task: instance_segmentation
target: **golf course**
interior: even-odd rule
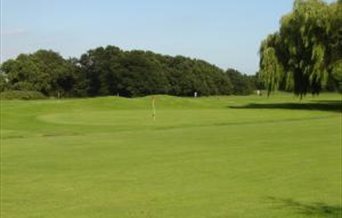
[[[101,218],[129,218],[133,217],[154,218],[173,218],[284,217],[342,217],[341,186],[341,95],[324,93],[315,97],[308,95],[302,100],[292,94],[278,92],[270,97],[253,95],[244,97],[232,96],[219,96],[192,98],[155,95],[155,120],[153,119],[152,96],[135,98],[105,97],[56,100],[1,100],[1,217],[12,218],[78,218],[82,217]]]

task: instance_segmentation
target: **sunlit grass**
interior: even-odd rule
[[[341,217],[341,131],[340,94],[324,94],[318,97],[308,97],[301,102],[290,94],[278,94],[270,98],[254,96],[244,97],[233,96],[229,97],[181,98],[166,96],[156,96],[157,116],[155,122],[152,117],[151,97],[128,99],[113,97],[86,99],[27,101],[1,101],[1,217],[173,217]]]

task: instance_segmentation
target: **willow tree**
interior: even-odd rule
[[[283,78],[284,74],[284,71],[283,66],[279,61],[277,53],[276,45],[276,41],[275,41],[278,36],[277,34],[273,34],[275,35],[270,35],[263,43],[261,51],[262,57],[260,61],[260,65],[261,69],[267,69],[267,73],[262,72],[259,77],[265,82],[265,86],[269,94],[277,89],[278,89],[280,83]]]
[[[295,0],[292,12],[282,17],[279,31],[270,35],[262,42],[260,50],[260,67],[261,71],[260,75],[265,84],[268,89],[268,94],[275,90],[283,82],[287,90],[293,90],[296,95],[303,96],[310,92],[313,94],[318,94],[326,84],[328,77],[332,76],[336,79],[341,79],[342,23],[342,1],[328,4],[320,0]]]

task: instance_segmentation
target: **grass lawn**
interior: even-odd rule
[[[169,218],[291,217],[342,217],[341,193],[341,94],[323,94],[318,97],[308,96],[301,102],[291,94],[278,94],[268,99],[264,96],[235,97],[181,98],[166,96],[158,96],[156,101],[157,113],[156,121],[152,120],[151,97],[131,99],[112,97],[85,99],[26,101],[1,101],[1,218],[77,218],[81,217],[100,218],[126,217]]]

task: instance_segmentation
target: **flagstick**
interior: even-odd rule
[[[152,100],[152,108],[153,112],[152,110],[152,115],[154,122],[156,119],[156,113],[155,102],[155,98],[153,95]]]

